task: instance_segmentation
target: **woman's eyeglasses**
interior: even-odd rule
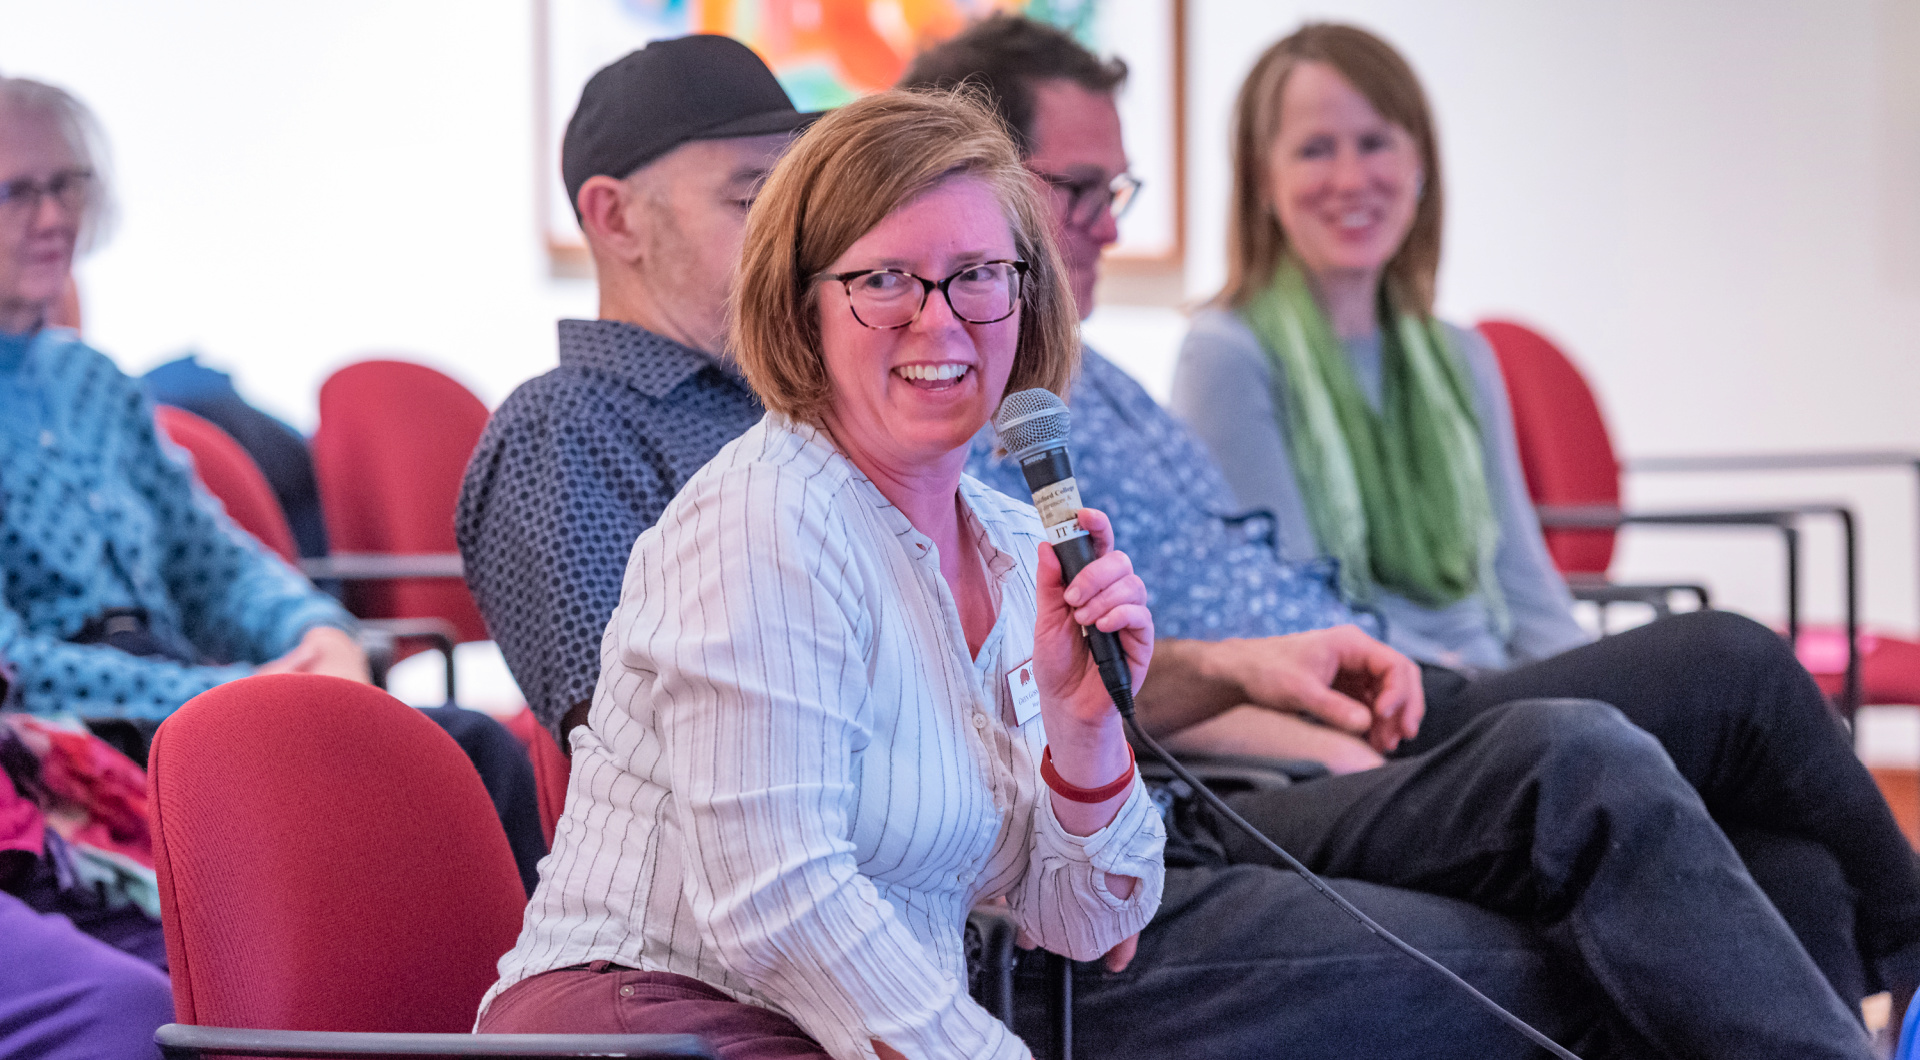
[[[0,217],[11,219],[30,216],[37,211],[44,198],[51,197],[68,213],[77,214],[85,205],[94,175],[90,169],[72,169],[57,173],[43,182],[28,177],[0,183]]]
[[[995,260],[970,265],[937,282],[900,269],[872,269],[821,275],[817,278],[843,284],[854,318],[869,329],[895,329],[909,326],[917,319],[932,291],[939,290],[956,319],[975,324],[990,324],[1010,317],[1018,305],[1021,282],[1029,267],[1023,260]]]
[[[1143,181],[1129,173],[1122,173],[1108,180],[1099,178],[1077,179],[1043,172],[1029,167],[1032,172],[1051,187],[1068,195],[1067,223],[1074,227],[1087,227],[1095,221],[1103,210],[1110,209],[1116,221],[1127,211],[1142,186]]]

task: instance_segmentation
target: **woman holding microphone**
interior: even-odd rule
[[[1153,647],[1144,589],[1097,511],[1080,514],[1102,554],[1067,587],[1032,509],[962,476],[969,443],[1011,389],[1064,389],[1077,363],[1076,320],[1037,190],[991,113],[965,97],[892,93],[866,98],[820,120],[776,168],[750,215],[734,304],[734,356],[770,413],[699,472],[634,547],[584,737],[576,736],[569,802],[524,928],[480,1017],[481,1031],[698,1031],[733,1057],[1025,1057],[1026,1047],[966,995],[961,935],[971,905],[1004,895],[1016,920],[1040,945],[1082,960],[1098,957],[1144,926],[1159,902],[1163,831],[1077,625],[1118,632],[1137,684]]]

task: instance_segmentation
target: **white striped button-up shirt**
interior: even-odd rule
[[[961,940],[967,910],[980,899],[1005,895],[1018,922],[1047,949],[1090,960],[1147,924],[1161,895],[1163,826],[1139,780],[1113,822],[1091,837],[1069,835],[1055,817],[1037,769],[1046,738],[1032,698],[1015,695],[1022,665],[1032,657],[1039,522],[1031,508],[964,478],[960,495],[995,597],[996,622],[976,657],[971,655],[935,548],[819,430],[770,414],[697,473],[635,546],[602,650],[603,667],[587,725],[574,731],[572,778],[564,815],[516,947],[500,960],[501,978],[487,997],[536,973],[597,960],[697,977],[739,999],[784,1012],[837,1058],[869,1057],[876,1038],[913,1057],[1024,1057],[1025,1046],[967,996]],[[1141,880],[1127,900],[1107,890],[1108,872]]]

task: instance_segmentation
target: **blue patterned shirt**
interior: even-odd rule
[[[1355,622],[1377,633],[1372,615],[1357,615],[1342,602],[1333,586],[1331,560],[1291,563],[1279,559],[1272,520],[1263,514],[1239,514],[1233,496],[1206,447],[1123,370],[1088,348],[1069,400],[1072,415],[1071,456],[1083,503],[1106,513],[1113,520],[1117,544],[1127,552],[1148,590],[1158,637],[1206,640],[1279,635]],[[976,440],[967,471],[997,490],[1026,500],[1031,495],[1017,466],[995,456],[990,426]]]
[[[507,663],[536,716],[554,730],[572,704],[591,698],[599,675],[601,638],[620,597],[623,572],[637,537],[654,523],[684,483],[724,446],[760,420],[764,411],[746,384],[708,355],[631,325],[612,321],[565,320],[559,323],[559,367],[518,387],[493,415],[469,464],[456,513],[456,532],[469,586]]]
[[[0,334],[0,568],[5,574],[0,610],[0,655],[16,668],[23,708],[38,713],[68,710],[94,717],[163,718],[191,697],[290,650],[313,626],[353,627],[346,611],[230,522],[217,502],[196,484],[184,460],[162,448],[149,406],[135,382],[68,331],[44,330],[25,336]],[[205,665],[192,665],[69,641],[93,618],[115,607],[144,609],[155,638]]]

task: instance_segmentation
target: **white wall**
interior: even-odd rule
[[[311,427],[316,386],[332,368],[368,351],[398,351],[446,369],[496,404],[514,384],[554,363],[554,319],[594,313],[591,282],[550,279],[533,210],[534,134],[532,4],[523,1],[455,5],[412,0],[348,0],[320,5],[268,4],[239,0],[151,3],[132,0],[0,0],[0,72],[52,79],[94,106],[113,144],[123,223],[113,242],[80,268],[90,337],[134,371],[189,346],[236,372],[243,390],[299,426]]]
[[[1377,0],[1305,5],[1277,0],[1189,0],[1189,293],[1208,294],[1222,276],[1226,114],[1239,79],[1263,46],[1308,16],[1355,19],[1401,46],[1424,78],[1439,115],[1451,197],[1441,309],[1462,322],[1497,312],[1535,322],[1566,343],[1597,383],[1623,454],[1856,446],[1920,447],[1920,364],[1910,355],[1920,295],[1920,18],[1910,0],[1544,4],[1518,0]],[[245,391],[300,426],[312,425],[312,392],[332,367],[367,351],[398,351],[449,370],[491,402],[554,361],[553,319],[593,313],[590,283],[551,278],[534,219],[533,178],[553,161],[534,156],[532,4],[527,0],[461,5],[414,0],[289,5],[223,0],[0,0],[0,71],[62,82],[98,109],[115,148],[124,221],[116,240],[81,268],[92,338],[135,371],[190,345],[237,374]],[[1914,489],[1893,475],[1745,481],[1635,481],[1636,500],[1686,502],[1717,496],[1852,496],[1866,514],[1869,613],[1885,622],[1917,626]],[[1726,602],[1766,616],[1781,610],[1775,548],[1761,540],[1639,535],[1622,556],[1622,573],[1705,573]],[[1168,310],[1130,309],[1096,315],[1090,333],[1160,390],[1181,326]],[[1833,612],[1833,583],[1816,563],[1816,604]]]

